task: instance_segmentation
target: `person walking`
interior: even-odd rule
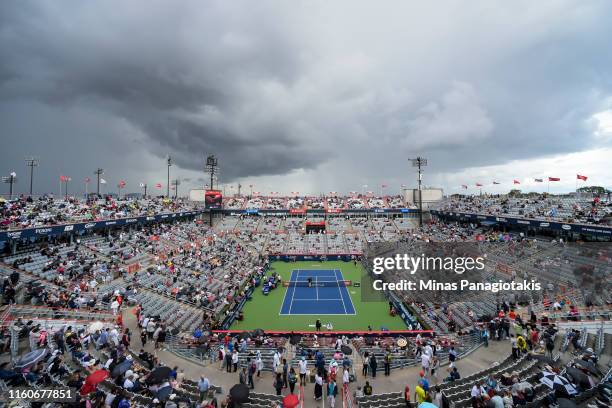
[[[288,381],[290,390],[290,393],[293,394],[294,392],[295,386],[297,382],[297,376],[294,368],[292,366],[289,371],[288,377]]]
[[[384,374],[385,376],[389,376],[390,374],[391,358],[392,359],[390,351],[387,350],[387,351],[384,357]]]
[[[373,353],[370,359],[370,370],[373,378],[376,378],[377,364],[376,356]]]
[[[328,399],[329,405],[331,408],[335,408],[335,401],[338,391],[336,383],[334,379],[330,380],[327,386]]]
[[[141,342],[143,349],[146,345],[147,341],[147,335],[145,330],[144,329],[140,331],[140,336]]]
[[[253,377],[257,370],[256,364],[255,361],[251,361],[251,358],[247,358],[248,376],[248,385],[250,389],[254,389],[254,384]]]
[[[232,363],[234,373],[235,372],[237,371],[239,359],[239,355],[238,350],[234,349],[234,350],[231,357],[232,359]]]
[[[286,359],[284,357],[282,360],[283,367],[282,368],[283,384],[283,388],[287,388],[288,386],[288,379],[289,367]]]
[[[299,367],[300,385],[301,385],[305,386],[306,384],[307,362],[304,355],[299,362]]]
[[[322,399],[323,389],[323,378],[319,370],[315,375],[314,397],[316,401],[318,401]]]
[[[276,376],[274,382],[274,387],[276,391],[276,395],[278,396],[282,395],[283,383],[282,376],[281,378],[281,373],[276,373]]]
[[[365,352],[363,361],[362,374],[364,378],[367,377],[368,370],[370,362],[369,352]]]
[[[210,386],[210,384],[209,380],[205,376],[201,376],[201,378],[198,384],[199,397],[200,403],[204,401],[207,397]]]

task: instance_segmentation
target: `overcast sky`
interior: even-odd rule
[[[72,1],[0,1],[0,172],[19,174],[18,191],[29,189],[25,155],[40,157],[35,179],[35,192],[58,192],[59,175],[72,176],[74,190],[84,190],[83,179],[102,166],[109,188],[124,179],[129,191],[138,191],[139,182],[166,184],[165,156],[173,157],[172,178],[182,178],[181,190],[204,185],[203,158],[212,152],[218,156],[227,193],[235,192],[237,183],[260,192],[345,192],[365,189],[378,192],[384,182],[387,192],[397,192],[402,184],[413,186],[417,176],[407,159],[421,154],[429,159],[423,182],[456,193],[462,184],[484,183],[487,191],[507,191],[517,178],[525,191],[546,186],[533,184],[533,178],[561,177],[562,182],[551,184],[551,191],[572,191],[577,173],[589,176],[588,183],[611,187],[612,129],[612,3],[608,1],[441,2],[371,1]]]

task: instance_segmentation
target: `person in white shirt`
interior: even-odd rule
[[[480,382],[475,383],[471,390],[471,394],[472,406],[477,406],[479,400],[480,401],[482,397],[482,396],[486,394],[486,392],[483,387],[482,385],[482,381],[478,381]]]
[[[301,385],[306,385],[307,362],[304,356],[303,355],[299,363],[300,386]]]
[[[111,308],[113,315],[117,315],[119,306],[119,302],[115,299],[111,304]]]
[[[238,371],[237,370],[238,363],[239,359],[239,354],[237,350],[234,350],[232,354],[232,361],[234,372]]]
[[[275,373],[280,364],[280,353],[277,351],[276,351],[273,356],[273,369]]]
[[[348,386],[350,381],[349,371],[346,367],[343,371],[343,386],[347,387]]]
[[[424,348],[424,353],[431,357],[433,356],[433,350],[430,344],[428,343]]]
[[[133,375],[132,375],[125,379],[125,380],[123,384],[123,388],[130,390],[134,387],[133,378],[134,380]]]
[[[429,376],[430,371],[430,356],[426,353],[422,353],[421,357],[421,361],[422,369],[426,376]]]

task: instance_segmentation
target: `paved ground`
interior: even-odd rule
[[[224,392],[238,382],[238,374],[228,373],[218,368],[217,364],[202,366],[179,357],[168,351],[153,351],[153,344],[149,342],[145,347],[146,351],[155,352],[159,359],[167,365],[172,367],[176,365],[183,369],[186,377],[196,380],[202,375],[207,376],[212,383],[223,387]],[[500,362],[510,354],[510,342],[490,342],[488,348],[481,347],[467,357],[458,361],[457,366],[463,377],[491,366],[495,362]],[[392,371],[391,376],[385,377],[380,370],[376,379],[368,378],[373,387],[375,393],[395,392],[402,391],[407,383],[413,390],[420,368],[414,367]],[[132,338],[132,349],[138,351],[141,345],[138,333],[137,322],[131,308],[123,312],[124,323],[134,334]],[[255,380],[255,391],[270,394],[276,394],[272,384],[272,373],[262,373],[262,377]],[[314,388],[312,384],[308,384],[305,388],[305,407],[323,407],[322,403],[314,401],[313,396]],[[356,390],[358,385],[363,385],[365,380],[360,374],[361,361],[355,361],[356,369],[359,373],[357,382],[351,384],[351,391]],[[443,367],[438,377],[443,378],[446,374],[446,367]],[[437,382],[434,377],[433,384]],[[289,392],[288,389],[283,395]]]

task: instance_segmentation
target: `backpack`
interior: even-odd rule
[[[256,364],[255,362],[251,362],[249,369],[249,372],[252,376],[256,371]]]

